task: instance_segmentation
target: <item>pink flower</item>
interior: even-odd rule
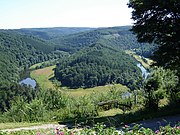
[[[127,125],[123,126],[126,128],[129,128],[129,126]]]
[[[60,135],[64,135],[64,132],[60,132]]]
[[[37,133],[37,135],[40,135],[40,133]]]
[[[57,127],[56,129],[56,135],[59,135],[60,133],[59,129]]]
[[[161,131],[157,130],[156,129],[155,134],[157,134]]]
[[[56,128],[56,130],[59,130],[59,128]]]

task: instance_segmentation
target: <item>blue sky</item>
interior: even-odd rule
[[[0,29],[5,29],[28,28],[51,27],[105,27],[120,26],[127,25],[131,25],[133,21],[131,19],[131,10],[127,6],[128,0],[0,0]]]

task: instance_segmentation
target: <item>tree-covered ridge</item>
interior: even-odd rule
[[[114,83],[120,83],[126,85],[132,89],[138,86],[141,79],[141,74],[140,69],[138,69],[134,60],[129,56],[122,51],[116,50],[109,46],[101,44],[102,43],[97,43],[85,48],[77,53],[66,59],[60,61],[55,70],[55,76],[60,82],[61,80],[62,85],[74,88],[81,87],[91,87],[109,84]]]
[[[103,45],[104,43],[114,47],[117,47],[121,49],[125,49],[129,50],[132,49],[138,53],[139,54],[148,57],[151,55],[152,55],[153,50],[156,48],[154,44],[151,45],[147,44],[142,44],[137,42],[135,35],[131,34],[133,33],[129,31],[131,27],[129,26],[123,26],[125,27],[120,26],[122,27],[103,28],[96,29],[94,30],[77,33],[59,37],[60,38],[55,38],[51,40],[52,42],[56,44],[56,48],[60,50],[67,51],[73,53],[89,45],[93,44],[97,42],[101,42]]]
[[[53,45],[35,37],[31,36],[22,35],[15,31],[11,30],[0,30],[0,78],[1,82],[6,82],[4,81],[12,82],[17,81],[19,78],[19,73],[30,66],[36,63],[44,61],[51,59],[58,58],[62,56],[62,52],[53,52],[54,48]]]
[[[28,35],[32,35],[43,39],[48,40],[59,37],[60,36],[68,35],[70,34],[74,34],[76,33],[92,30],[96,28],[82,27],[54,27],[52,28],[24,28],[16,30],[17,31],[21,33],[22,34]]]

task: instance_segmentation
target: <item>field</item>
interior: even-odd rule
[[[121,89],[123,91],[127,91],[128,89],[127,87],[120,84],[116,84],[114,85],[98,86],[98,87],[83,89],[85,88],[71,89],[70,89],[66,87],[59,87],[58,89],[62,91],[64,93],[70,96],[74,97],[78,97],[87,95],[98,92],[96,93],[104,92],[108,91],[114,87],[116,87],[116,89]],[[31,75],[32,78],[36,80],[39,85],[42,89],[48,89],[53,88],[51,89],[56,89],[54,84],[53,83],[50,79],[54,77],[54,70],[52,70],[56,67],[54,66],[52,66],[44,68],[41,69],[33,70],[30,75]]]
[[[54,71],[52,70],[56,67],[54,66],[49,66],[51,67],[47,67],[42,69],[35,70],[30,73],[30,76],[37,81],[37,82],[42,89],[54,88],[53,84],[50,80],[54,75]]]

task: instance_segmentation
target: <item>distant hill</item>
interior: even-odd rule
[[[43,39],[48,40],[53,39],[58,37],[67,35],[71,34],[75,34],[81,32],[92,30],[96,29],[95,28],[81,27],[55,27],[51,28],[27,28],[17,29],[16,31],[20,32],[21,34],[30,35],[36,36]]]
[[[57,66],[55,70],[55,76],[60,82],[61,80],[62,85],[67,86],[72,88],[85,87],[91,87],[109,84],[116,83],[120,83],[126,85],[132,89],[133,89],[138,86],[141,80],[142,79],[140,70],[136,65],[136,63],[134,59],[133,59],[122,51],[113,48],[107,45],[99,43],[95,43],[90,46],[83,49],[78,52],[70,57],[66,59],[61,60],[59,64]]]
[[[97,48],[91,47],[98,44],[103,46],[99,51],[103,56],[99,57],[98,53],[96,51],[92,51],[92,54],[96,56],[97,54],[97,59],[101,59],[103,61],[104,58],[111,61],[111,56],[108,54],[112,54],[114,57],[113,52],[116,56],[116,52],[112,51],[111,49],[117,50],[121,53],[119,54],[122,58],[127,57],[128,61],[133,58],[128,57],[124,52],[124,50],[132,50],[141,55],[148,57],[152,54],[157,45],[141,44],[136,41],[136,37],[128,30],[132,27],[130,26],[125,26],[121,27],[101,28],[96,29],[94,28],[77,28],[73,27],[69,28],[64,27],[50,28],[35,28],[12,30],[0,30],[0,77],[1,81],[15,81],[19,80],[19,73],[30,66],[39,62],[45,61],[47,60],[60,58],[68,53],[73,54],[70,58],[77,56],[83,51],[83,57],[87,56],[90,57],[95,57],[85,53],[84,51],[88,51],[91,48]],[[98,82],[97,85],[100,85],[111,82],[109,80],[104,82]],[[116,82],[120,82],[123,84],[127,84],[127,80],[124,82],[115,80]],[[92,65],[96,68],[98,67],[98,63],[97,65]],[[129,65],[134,68],[133,64]],[[107,55],[110,59],[104,56]],[[134,74],[130,72],[130,75]],[[105,48],[108,46],[109,49]],[[67,61],[70,62],[70,60]]]
[[[56,43],[56,48],[60,50],[65,51],[72,53],[73,53],[87,46],[98,42],[101,43],[110,45],[110,46],[118,48],[123,50],[127,49],[128,50],[132,50],[139,54],[140,55],[147,57],[148,57],[152,54],[155,49],[157,45],[151,44],[142,44],[137,42],[135,35],[134,36],[130,30],[131,26],[122,26],[120,27],[100,28],[93,30],[82,32],[74,34],[67,35],[56,38],[51,39],[51,40],[55,45]]]

